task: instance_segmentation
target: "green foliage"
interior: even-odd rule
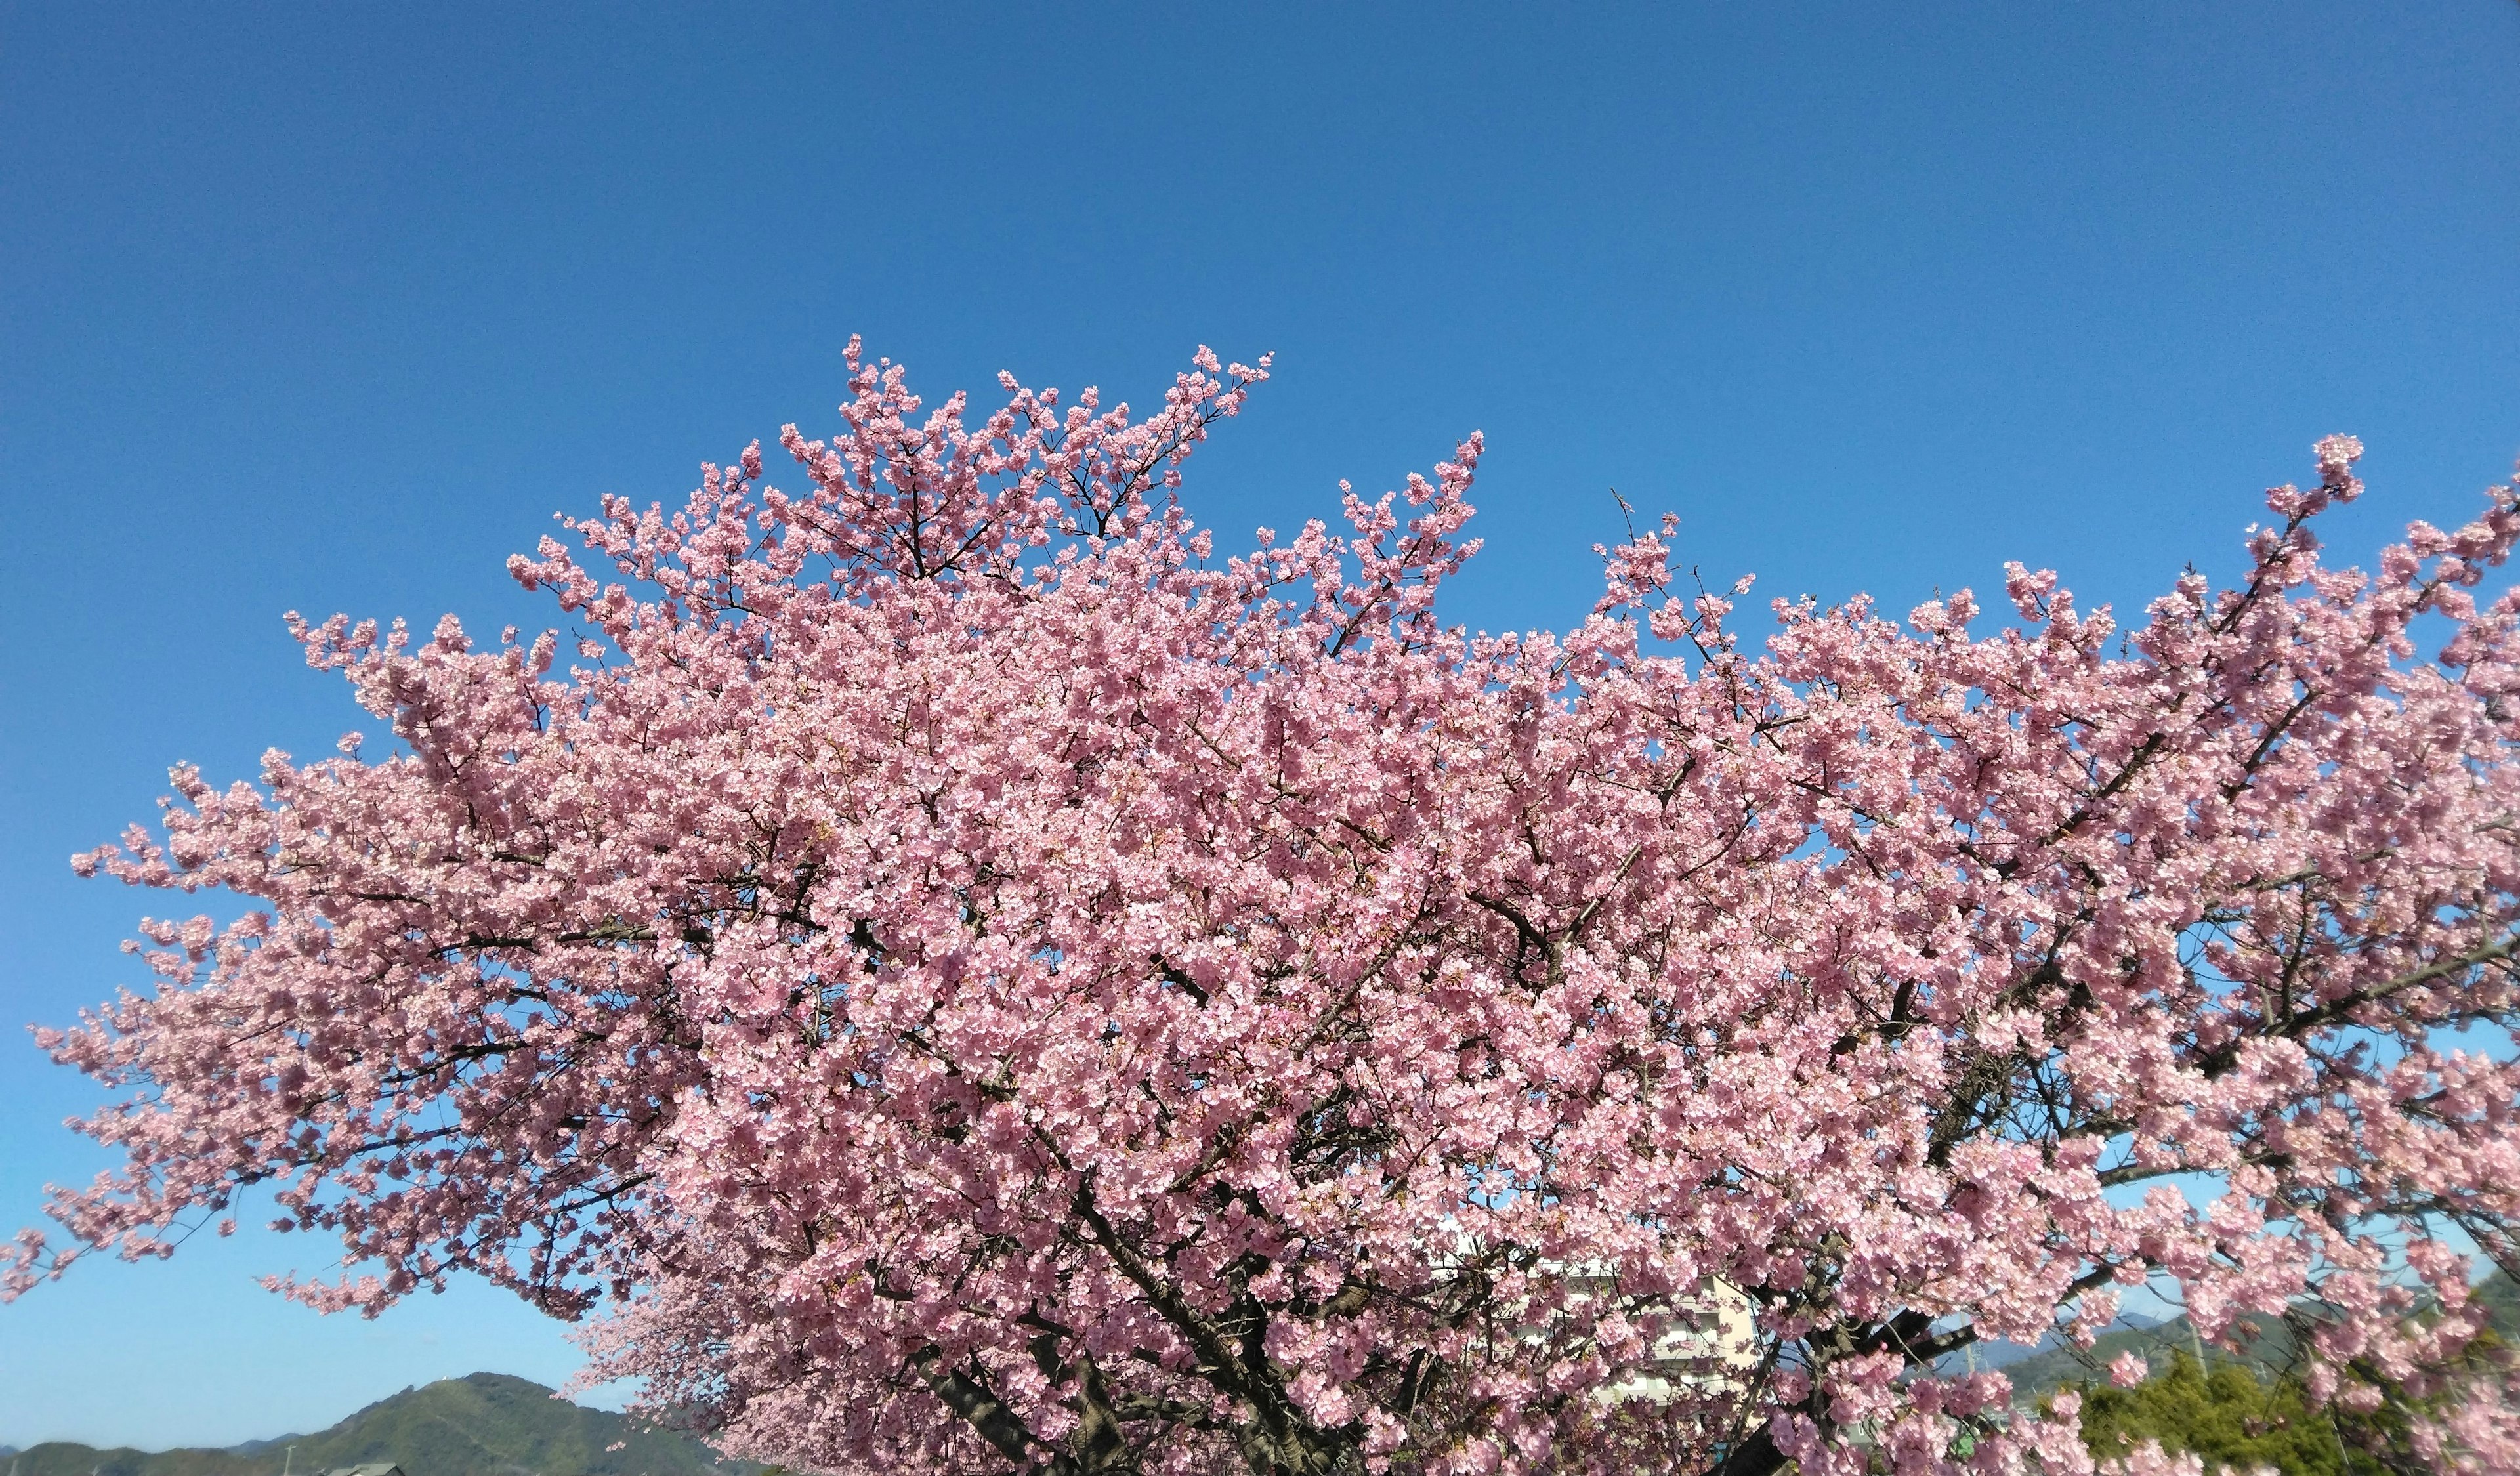
[[[2082,1429],[2087,1446],[2098,1459],[2118,1456],[2147,1439],[2159,1441],[2165,1450],[2193,1452],[2209,1469],[2243,1471],[2267,1465],[2287,1476],[2358,1476],[2363,1468],[2351,1464],[2325,1412],[2309,1409],[2298,1386],[2288,1380],[2264,1380],[2243,1364],[2227,1362],[2206,1372],[2188,1353],[2173,1353],[2169,1367],[2132,1390],[2099,1383],[2083,1386]]]
[[[2075,1387],[2082,1395],[2085,1441],[2097,1459],[2113,1457],[2149,1437],[2168,1450],[2194,1452],[2213,1472],[2219,1465],[2241,1471],[2262,1463],[2289,1476],[2398,1476],[2430,1470],[2410,1447],[2413,1422],[2439,1406],[2441,1397],[2417,1398],[2365,1367],[2353,1372],[2381,1390],[2381,1402],[2370,1412],[2309,1408],[2296,1375],[2297,1351],[2291,1333],[2279,1321],[2245,1330],[2235,1355],[2217,1354],[2209,1375],[2187,1350],[2192,1336],[2183,1318],[2149,1328],[2123,1328],[2103,1336],[2091,1349],[2055,1349],[2017,1362],[2005,1369],[2019,1398],[2047,1409],[2058,1387]],[[2474,1296],[2488,1313],[2488,1327],[2461,1359],[2476,1372],[2507,1363],[2510,1340],[2520,1332],[2520,1284],[2498,1271],[2475,1287]],[[2092,1369],[2127,1350],[2143,1355],[2159,1372],[2132,1391],[2093,1378]]]
[[[102,1451],[59,1441],[33,1447],[19,1456],[20,1476],[279,1476],[287,1462],[298,1476],[312,1476],[330,1467],[376,1461],[395,1462],[410,1476],[748,1476],[759,1468],[741,1462],[719,1462],[709,1448],[681,1434],[656,1431],[626,1416],[559,1401],[547,1387],[508,1375],[478,1373],[409,1390],[362,1409],[326,1431],[287,1440],[296,1448],[292,1459],[278,1442],[253,1450]]]

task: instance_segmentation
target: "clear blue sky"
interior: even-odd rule
[[[997,372],[1148,400],[1194,344],[1280,356],[1280,377],[1193,466],[1192,506],[1232,534],[1333,510],[1338,476],[1378,490],[1483,427],[1493,448],[1474,497],[1490,547],[1450,608],[1475,626],[1566,625],[1589,606],[1614,485],[1644,512],[1679,511],[1686,558],[1773,594],[1873,592],[1901,610],[1935,587],[1996,587],[2004,558],[2057,565],[2085,599],[2139,604],[2190,560],[2224,571],[2264,484],[2305,476],[2317,435],[2362,434],[2373,494],[2333,538],[2359,554],[2407,516],[2463,517],[2520,450],[2520,9],[2502,0],[2358,6],[2295,3],[1447,9],[1226,7],[819,10],[307,8],[0,7],[0,1019],[61,1021],[137,976],[114,947],[155,899],[69,875],[65,859],[151,813],[170,760],[245,777],[267,744],[312,755],[362,717],[283,635],[282,610],[537,622],[501,561],[605,491],[677,499],[696,470],[789,421],[829,427],[848,334],[910,363],[933,395]],[[322,1247],[254,1232],[144,1267],[91,1266],[0,1314],[0,1442],[220,1443],[321,1425],[404,1384],[487,1366],[557,1381],[574,1363],[557,1329],[474,1287],[366,1321],[322,1319],[257,1291],[252,1274],[319,1264]],[[88,1085],[0,1038],[0,1231],[28,1221],[45,1181],[84,1178],[99,1158],[57,1124],[96,1098]]]

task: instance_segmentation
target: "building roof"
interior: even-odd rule
[[[331,1468],[319,1476],[406,1476],[398,1464],[387,1462],[371,1462],[342,1467]]]

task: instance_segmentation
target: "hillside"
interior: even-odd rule
[[[722,1461],[698,1440],[650,1427],[621,1414],[583,1408],[552,1398],[552,1390],[519,1377],[477,1373],[405,1391],[361,1409],[326,1431],[220,1450],[180,1450],[153,1453],[54,1442],[33,1447],[17,1455],[18,1476],[277,1476],[286,1464],[301,1475],[373,1460],[397,1462],[408,1476],[734,1476],[756,1469],[742,1462]]]

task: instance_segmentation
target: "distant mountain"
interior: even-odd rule
[[[720,1458],[703,1442],[616,1413],[587,1409],[553,1398],[553,1390],[521,1378],[491,1372],[416,1387],[369,1406],[325,1431],[220,1450],[180,1450],[153,1453],[54,1442],[18,1452],[19,1476],[278,1476],[286,1466],[301,1476],[363,1462],[393,1461],[409,1476],[752,1476],[758,1466]]]
[[[2125,1324],[2098,1338],[2091,1349],[2077,1349],[2054,1340],[2035,1351],[2000,1344],[2015,1356],[2000,1362],[1981,1352],[1980,1366],[2002,1367],[2011,1382],[2016,1403],[2027,1404],[2043,1394],[2066,1384],[2106,1378],[2107,1364],[2122,1352],[2134,1351],[2161,1368],[2175,1350],[2192,1350],[2194,1341],[2188,1319],[2182,1316],[2146,1326]],[[2474,1288],[2473,1296],[2488,1312],[2489,1325],[2507,1342],[2520,1342],[2520,1284],[2499,1270]],[[2235,1358],[2263,1373],[2289,1365],[2295,1350],[2289,1331],[2274,1319],[2259,1319],[2266,1324],[2259,1335],[2246,1341]],[[2209,1361],[2217,1365],[2236,1356],[2224,1349],[2207,1349]]]
[[[2039,1396],[2069,1383],[2106,1379],[2108,1364],[2122,1353],[2133,1351],[2157,1367],[2166,1366],[2171,1353],[2193,1348],[2189,1321],[2183,1316],[2147,1326],[2122,1325],[2098,1337],[2091,1348],[2079,1349],[2057,1338],[2002,1368],[2012,1385],[2016,1403],[2028,1404]],[[2242,1360],[2262,1369],[2282,1364],[2290,1349],[2289,1336],[2279,1327],[2250,1343]],[[2212,1362],[2219,1364],[2232,1356],[2220,1349],[2207,1350]]]

